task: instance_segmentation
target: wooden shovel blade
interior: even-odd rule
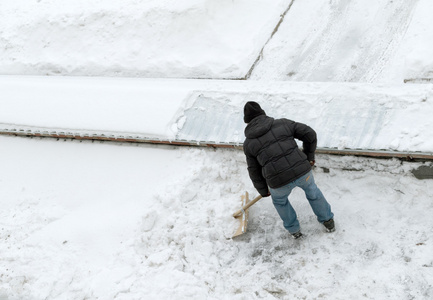
[[[238,219],[240,222],[240,224],[237,230],[233,236],[233,238],[243,234],[246,233],[247,229],[248,222],[248,218],[249,212],[248,214],[248,209],[246,209],[242,211],[242,214],[235,218]],[[246,191],[245,195],[242,195],[241,198],[242,207],[243,207],[249,203],[248,191],[247,193]]]

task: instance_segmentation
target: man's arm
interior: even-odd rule
[[[269,196],[269,189],[267,185],[266,181],[262,174],[262,168],[261,166],[255,157],[249,154],[244,150],[244,152],[246,156],[246,159],[248,168],[248,172],[254,186],[261,196],[265,197]]]
[[[294,131],[294,137],[297,139],[301,140],[303,143],[303,151],[307,156],[307,158],[310,162],[315,160],[315,153],[317,145],[317,136],[315,131],[310,127],[304,124],[295,122]]]

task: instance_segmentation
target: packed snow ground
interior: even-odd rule
[[[218,150],[149,146],[145,145],[80,142],[1,137],[2,153],[0,160],[0,196],[2,208],[0,212],[0,299],[321,299],[431,299],[433,295],[433,242],[432,238],[433,180],[415,180],[410,171],[418,163],[402,163],[396,160],[379,160],[348,157],[318,156],[314,173],[318,184],[333,207],[338,231],[328,234],[316,220],[301,191],[297,189],[290,197],[298,213],[306,239],[299,241],[292,240],[282,225],[269,198],[263,199],[250,209],[249,232],[235,240],[230,238],[239,224],[230,215],[240,207],[240,195],[246,191],[255,194],[247,174],[243,152],[235,150]]]

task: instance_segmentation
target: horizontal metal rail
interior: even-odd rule
[[[316,153],[320,154],[343,155],[360,156],[380,158],[395,158],[407,160],[411,161],[418,160],[433,160],[433,153],[423,152],[408,152],[400,151],[378,150],[354,149],[348,149],[326,148],[317,148]]]
[[[65,130],[37,129],[28,127],[24,127],[20,129],[11,128],[5,129],[0,129],[0,135],[4,135],[30,137],[82,140],[101,141],[124,143],[139,143],[158,144],[178,146],[206,147],[219,148],[225,148],[242,149],[242,143],[227,143],[212,141],[173,140],[165,139],[152,138],[137,134],[121,133],[105,133],[94,131],[73,132],[70,130]],[[316,148],[316,154],[344,155],[383,158],[396,158],[411,161],[433,161],[433,153],[421,152],[408,152],[384,150],[364,149],[349,149],[327,148]]]
[[[24,126],[24,127],[17,129],[16,128],[8,129],[0,128],[0,135],[18,136],[27,137],[40,137],[44,138],[67,139],[81,140],[104,141],[126,143],[138,143],[161,144],[180,146],[194,146],[203,147],[226,148],[235,148],[242,149],[242,144],[207,141],[180,140],[176,139],[173,140],[148,137],[144,135],[131,133],[119,133],[94,131],[64,130],[41,128],[33,128]]]

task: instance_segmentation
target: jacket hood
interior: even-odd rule
[[[257,117],[256,117],[249,123],[245,129],[245,134],[246,138],[257,138],[263,135],[270,130],[274,121],[274,119],[265,115],[261,115]]]

